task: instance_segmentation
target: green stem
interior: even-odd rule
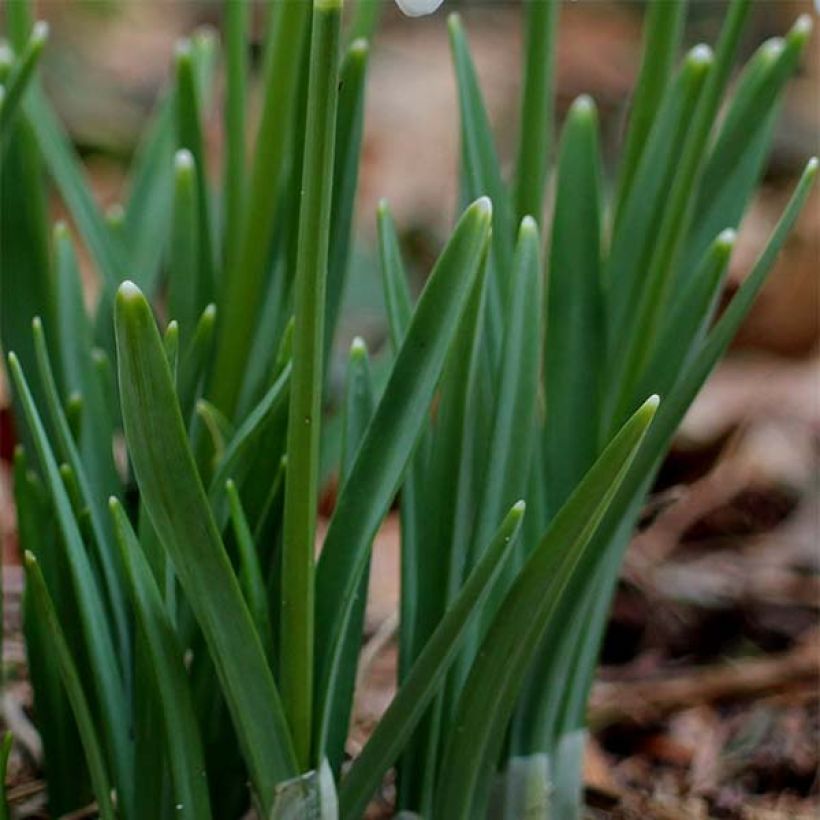
[[[282,693],[299,763],[302,768],[309,767],[313,692],[314,550],[318,480],[323,338],[337,94],[337,66],[340,36],[341,0],[314,0],[302,191],[295,287],[295,315],[292,374],[287,445],[288,469],[286,474],[282,576],[280,665]]]

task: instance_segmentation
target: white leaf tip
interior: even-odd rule
[[[365,340],[360,336],[356,336],[352,341],[350,349],[350,354],[351,358],[363,358],[367,356],[368,350]]]
[[[134,301],[142,298],[142,293],[137,285],[132,280],[124,280],[118,288],[118,295],[120,299],[128,301]]]
[[[702,43],[693,47],[689,53],[687,59],[691,64],[703,67],[710,65],[713,61],[714,55],[713,50],[707,45]]]

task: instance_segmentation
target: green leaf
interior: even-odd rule
[[[410,322],[413,308],[407,277],[402,260],[394,221],[386,199],[379,202],[377,213],[378,237],[384,299],[387,313],[390,342],[394,352],[399,350]]]
[[[180,149],[174,156],[174,196],[171,238],[168,263],[169,267],[168,299],[169,315],[180,324],[183,342],[187,344],[194,332],[194,325],[201,310],[205,294],[212,288],[203,280],[200,262],[201,247],[199,237],[200,224],[199,220],[197,171],[194,157],[188,149]]]
[[[10,820],[11,815],[8,801],[7,786],[6,787],[8,762],[13,742],[13,735],[11,731],[6,731],[3,737],[2,744],[0,747],[0,820]]]
[[[173,197],[173,179],[167,170],[172,166],[176,140],[175,136],[174,93],[166,92],[142,143],[138,148],[129,179],[129,193],[126,207],[124,228],[134,281],[147,292],[154,292],[170,233]],[[112,321],[109,308],[105,319],[109,327]]]
[[[231,521],[239,554],[239,583],[261,641],[268,657],[272,657],[274,643],[266,590],[254,540],[235,483],[229,479],[225,486],[230,512]]]
[[[27,589],[39,618],[48,625],[47,633],[50,637],[51,647],[59,666],[66,692],[77,722],[86,760],[88,764],[100,816],[104,820],[115,820],[116,816],[111,799],[111,784],[106,770],[105,757],[95,726],[95,718],[83,688],[79,671],[66,641],[59,616],[50,597],[37,561],[31,552],[27,552],[24,557],[25,563]],[[120,805],[121,811],[125,812],[125,805]],[[128,776],[133,776],[133,772],[128,772]]]
[[[127,815],[133,803],[132,778],[132,748],[128,739],[127,708],[124,689],[108,620],[99,587],[53,453],[24,375],[14,353],[9,353],[9,370],[29,427],[54,505],[83,631],[83,639],[90,665],[94,672],[92,676],[102,727],[120,798],[122,811]]]
[[[314,562],[324,350],[325,308],[331,214],[335,124],[338,99],[337,68],[341,20],[341,0],[315,0],[312,24],[303,170],[296,259],[293,356],[287,441],[288,470],[286,474],[280,607],[280,685],[298,759],[302,768],[310,768],[313,694],[314,640]]]
[[[39,318],[34,318],[32,325],[38,371],[45,393],[46,405],[55,434],[54,438],[60,459],[68,463],[76,482],[78,495],[77,503],[79,508],[88,511],[96,562],[101,569],[104,581],[103,594],[116,631],[121,660],[120,671],[127,677],[130,673],[130,633],[122,585],[122,570],[111,544],[112,533],[105,510],[104,499],[100,492],[118,490],[119,486],[109,487],[98,482],[99,476],[87,473],[63,410],[54,375],[51,366],[42,324]]]
[[[291,121],[295,113],[302,52],[310,19],[310,4],[306,2],[272,4],[265,53],[263,83],[264,93],[259,127],[242,222],[243,230],[238,253],[223,282],[220,304],[220,327],[211,396],[217,406],[231,416],[239,395],[244,364],[251,349],[251,334],[236,329],[254,327],[259,307],[263,300],[265,275],[269,262],[269,251],[279,210],[277,202],[284,176]]]
[[[7,79],[2,83],[3,94],[0,98],[0,160],[11,133],[9,126],[21,102],[35,71],[44,47],[48,38],[48,24],[39,20],[34,26],[24,49],[20,55]]]
[[[333,343],[346,282],[359,169],[364,119],[365,81],[369,49],[366,41],[359,39],[351,44],[344,55],[339,73],[339,92],[336,128],[329,241],[325,316],[326,322],[324,345],[324,361],[328,362]]]
[[[210,304],[203,311],[198,320],[191,339],[181,359],[178,380],[178,390],[180,407],[184,419],[190,419],[198,395],[202,387],[212,351],[215,333],[217,311],[215,304]]]
[[[392,765],[442,683],[446,673],[465,637],[469,625],[475,621],[489,593],[516,545],[525,509],[524,503],[519,501],[509,511],[491,541],[482,552],[479,561],[411,669],[405,681],[350,770],[343,779],[340,791],[340,813],[343,820],[360,816],[378,787],[385,773]]]
[[[771,143],[785,85],[796,70],[812,30],[811,18],[803,14],[783,41],[778,38],[767,41],[760,47],[743,72],[703,172],[693,210],[694,217],[678,276],[678,288],[686,287],[686,277],[695,267],[716,234],[723,229],[737,227],[754,189],[760,180]]]
[[[672,2],[665,0],[652,0],[646,13],[643,35],[641,67],[632,97],[632,108],[629,118],[629,124],[619,168],[618,189],[616,198],[615,221],[617,225],[624,202],[629,198],[635,175],[648,143],[649,136],[660,110],[676,62],[688,5],[686,1]]]
[[[190,40],[182,40],[176,48],[176,93],[177,143],[179,148],[189,150],[193,163],[182,161],[187,167],[188,179],[184,182],[179,181],[180,163],[178,156],[175,160],[175,221],[183,218],[179,208],[190,206],[179,202],[180,196],[196,197],[196,229],[194,236],[197,242],[197,276],[188,286],[193,287],[198,301],[194,303],[194,311],[183,313],[183,318],[190,321],[191,315],[211,301],[216,288],[214,252],[203,132],[201,106],[193,56],[193,46]],[[176,225],[172,237],[172,244],[182,239]],[[183,196],[179,190],[181,184],[188,189]],[[188,215],[185,227],[190,228],[191,220]],[[172,257],[172,262],[178,262],[176,258]],[[188,255],[185,262],[191,262]]]
[[[657,398],[652,398],[632,417],[607,447],[562,508],[516,578],[485,637],[462,693],[456,717],[451,726],[439,779],[440,786],[437,801],[437,815],[455,820],[482,816],[482,797],[486,797],[492,772],[521,683],[543,633],[554,616],[563,591],[576,573],[584,573],[594,556],[587,548],[594,533],[637,451],[657,406]]]
[[[32,596],[24,593],[23,606],[23,622],[29,680],[32,686],[36,713],[43,717],[37,726],[43,742],[44,766],[49,784],[48,801],[49,809],[55,816],[59,816],[91,801],[92,797],[88,774],[83,763],[82,746],[54,654],[51,649],[47,625],[39,620],[32,604]],[[46,581],[56,606],[63,615],[63,622],[69,644],[75,652],[82,639],[78,625],[77,611],[69,588],[70,580],[58,544],[53,512],[45,490],[34,472],[30,470],[22,446],[17,446],[14,460],[14,496],[17,520],[18,539],[21,550],[31,552],[45,563]],[[69,769],[60,763],[66,760],[79,761]]]
[[[492,362],[496,360],[500,346],[503,309],[507,302],[509,286],[506,275],[512,263],[514,230],[508,193],[503,181],[488,118],[482,98],[469,48],[460,18],[457,14],[451,14],[447,19],[457,83],[461,126],[462,151],[467,198],[472,199],[486,194],[493,202],[493,229],[491,245],[491,266],[488,283],[488,306],[490,319],[487,329]]]
[[[113,237],[85,179],[82,167],[67,135],[41,90],[36,85],[30,89],[23,106],[34,132],[43,159],[84,240],[91,252],[105,288],[112,292],[122,279],[125,268],[123,249]]]
[[[818,170],[817,158],[809,162],[781,219],[753,269],[730,304],[666,396],[641,448],[600,527],[594,541],[594,549],[603,556],[596,573],[578,596],[576,608],[570,607],[555,622],[583,622],[582,638],[575,651],[587,659],[586,665],[581,661],[566,668],[568,677],[550,675],[550,686],[558,690],[564,690],[569,682],[581,694],[566,706],[560,723],[564,730],[584,726],[586,696],[592,684],[597,654],[622,560],[645,497],[676,429],[707,377],[726,350],[749,310],[808,197]],[[591,613],[583,618],[584,607]]]
[[[477,382],[486,299],[486,265],[482,265],[446,359],[434,426],[426,434],[429,457],[419,447],[409,467],[401,493],[401,577],[399,665],[399,686],[405,681],[408,672],[463,585],[481,475],[476,451],[485,439],[477,414],[471,411],[477,394]],[[400,761],[398,808],[428,813],[438,761],[440,723],[450,692],[450,685],[439,696],[405,748]]]
[[[657,341],[657,336],[670,299],[680,258],[682,242],[691,221],[693,193],[705,163],[706,147],[730,73],[739,41],[750,6],[750,0],[734,0],[727,15],[715,53],[714,59],[676,164],[677,168],[666,198],[663,214],[646,271],[642,276],[640,295],[633,305],[634,310],[624,331],[623,343],[620,348],[622,357],[616,360],[612,375],[613,383],[619,387],[621,397],[633,388]],[[622,417],[616,416],[612,424],[617,425]]]
[[[224,130],[226,143],[223,178],[224,257],[228,266],[233,263],[241,237],[243,210],[246,184],[245,151],[245,115],[247,96],[248,70],[248,36],[251,6],[242,0],[227,0],[224,5],[225,37],[226,44]]]
[[[159,697],[172,783],[176,817],[207,820],[211,816],[202,748],[181,648],[151,570],[123,509],[117,500],[112,498],[110,505],[123,565],[125,569],[135,613],[150,656],[150,667]]]
[[[341,767],[352,711],[357,676],[359,652],[364,624],[369,585],[370,565],[369,559],[362,570],[358,585],[354,609],[351,615],[351,625],[343,652],[339,682],[332,695],[334,702],[332,709],[338,718],[332,727],[332,732],[327,744],[327,758],[333,771],[338,772]],[[340,487],[343,487],[353,465],[360,444],[372,416],[375,402],[373,385],[367,348],[363,340],[358,337],[353,340],[348,359],[347,376],[342,413],[342,431]]]
[[[232,478],[241,486],[250,468],[256,449],[274,419],[282,410],[288,397],[292,366],[288,363],[272,386],[267,391],[236,432],[231,436],[230,441],[217,465],[214,475],[209,486],[209,499],[220,530],[227,519],[228,511],[223,499],[224,486],[228,478]]]
[[[474,565],[480,556],[477,550],[489,543],[493,530],[511,504],[526,493],[533,448],[534,421],[539,378],[541,330],[542,280],[538,229],[534,218],[525,216],[520,226],[513,265],[510,275],[510,297],[505,318],[506,331],[503,343],[500,369],[496,386],[496,398],[489,438],[485,441],[487,470],[480,487],[474,527],[467,559],[467,567]],[[504,589],[503,583],[493,590],[482,620],[486,624]]]
[[[483,259],[491,218],[491,207],[488,199],[480,199],[466,211],[434,269],[422,295],[380,401],[360,447],[345,488],[340,495],[319,562],[316,580],[317,673],[317,723],[314,750],[320,756],[335,718],[331,709],[331,694],[338,683],[340,657],[353,608],[356,587],[374,535],[396,491],[424,422],[450,343]]]
[[[276,784],[296,774],[296,762],[278,694],[262,648],[217,529],[189,447],[162,344],[150,307],[135,285],[125,282],[117,294],[115,310],[119,379],[126,438],[142,499],[155,529],[172,562],[187,599],[205,637],[260,802],[265,812],[271,808]]]
[[[716,307],[736,238],[735,232],[728,228],[716,238],[672,311],[660,334],[655,354],[642,379],[643,389],[651,389],[665,396],[701,342]]]
[[[564,126],[557,169],[557,186],[551,238],[544,352],[544,379],[546,398],[546,418],[544,452],[548,507],[558,509],[600,452],[602,396],[606,350],[606,330],[602,289],[601,208],[601,169],[597,112],[590,97],[579,97],[572,105]]]
[[[532,216],[540,225],[542,221],[544,189],[552,139],[554,108],[555,37],[559,7],[557,0],[527,0],[524,22],[525,49],[521,111],[519,131],[515,189],[515,217],[518,223],[526,216]]]
[[[668,89],[642,153],[629,194],[624,200],[612,240],[606,271],[610,357],[608,372],[623,362],[625,340],[644,286],[645,272],[650,262],[670,186],[673,182],[678,162],[700,94],[713,62],[711,51],[706,46],[696,46],[687,55],[673,83]],[[618,385],[619,381],[613,375],[608,385]]]

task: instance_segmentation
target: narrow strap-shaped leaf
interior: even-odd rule
[[[588,596],[602,605],[594,607],[583,631],[583,641],[578,647],[578,652],[587,652],[587,644],[591,644],[591,657],[595,656],[605,628],[611,598],[631,532],[640,512],[641,504],[673,436],[687,410],[708,376],[725,351],[747,314],[805,203],[814,183],[818,169],[818,160],[814,157],[808,164],[792,197],[758,261],[725,311],[689,364],[681,373],[662,403],[648,434],[595,537],[595,549],[603,554],[598,570],[583,596],[578,595],[578,606],[583,606],[582,597]],[[578,667],[571,684],[588,694],[594,677],[595,663]],[[583,726],[585,695],[575,702],[575,712],[562,715],[562,727]],[[549,682],[560,689],[566,681],[559,677]],[[581,617],[578,611],[567,611],[564,619]]]
[[[706,148],[730,73],[751,0],[733,0],[716,47],[712,69],[707,78],[677,164],[677,169],[669,191],[658,233],[654,239],[653,250],[631,321],[621,329],[624,334],[622,354],[615,362],[612,377],[622,396],[633,388],[655,344],[674,284],[683,239],[687,233],[693,211],[693,194],[705,163]],[[622,417],[613,418],[613,425],[617,425]]]
[[[423,460],[425,449],[423,441],[409,467],[402,490],[400,513],[401,537],[400,572],[399,679],[403,678],[404,672],[414,657],[414,635],[417,617],[419,563],[417,557],[419,549],[422,497]],[[377,220],[382,290],[387,315],[390,344],[394,353],[400,349],[412,316],[413,306],[407,277],[403,263],[394,221],[386,200],[381,200],[377,209]],[[416,459],[422,461],[417,466]]]
[[[121,483],[114,464],[112,446],[114,421],[94,365],[93,326],[85,310],[83,286],[72,242],[65,223],[57,223],[53,233],[57,295],[57,325],[56,334],[63,393],[81,395],[85,427],[79,441],[79,448],[83,464],[86,470],[92,496],[96,500],[121,492]]]
[[[340,791],[340,813],[342,820],[358,818],[377,789],[385,773],[393,763],[437,691],[465,636],[469,625],[475,622],[494,582],[509,559],[518,538],[525,509],[524,503],[519,501],[512,508],[502,522],[492,540],[481,553],[482,557],[467,580],[411,669],[404,683],[350,770],[343,779]]]
[[[642,152],[631,188],[620,209],[617,228],[612,237],[606,272],[610,365],[616,357],[621,357],[627,325],[631,322],[640,297],[646,268],[650,261],[665,202],[698,99],[713,61],[713,55],[706,46],[696,46],[686,56],[674,81],[668,89]]]
[[[615,211],[616,225],[625,200],[629,198],[634,177],[646,147],[648,138],[659,111],[676,61],[687,10],[687,0],[672,2],[665,0],[653,0],[648,7],[644,24],[641,67],[632,97],[632,108],[620,166]]]
[[[97,808],[103,820],[115,820],[116,816],[111,799],[111,783],[106,769],[105,756],[98,736],[93,714],[83,688],[78,668],[67,644],[59,616],[55,610],[36,559],[31,552],[27,552],[24,557],[26,574],[27,592],[40,619],[48,624],[47,634],[59,666],[64,686],[77,723],[97,802]]]
[[[358,38],[347,48],[339,72],[339,93],[335,143],[332,202],[331,209],[325,315],[326,323],[324,346],[324,359],[327,364],[333,344],[346,281],[354,212],[354,203],[358,180],[364,117],[365,83],[369,49],[367,41]]]
[[[671,313],[659,337],[656,351],[642,379],[642,386],[665,396],[688,362],[691,352],[697,349],[714,312],[736,238],[736,232],[728,228],[716,238]]]
[[[113,291],[122,279],[124,269],[123,250],[113,238],[86,182],[80,162],[67,135],[41,90],[35,85],[29,91],[23,105],[34,131],[39,147],[48,169],[76,223],[77,227],[93,256],[105,287]]]
[[[496,360],[501,343],[503,307],[506,303],[509,287],[507,277],[513,254],[514,229],[511,217],[509,196],[501,176],[500,167],[488,119],[466,37],[459,16],[453,13],[448,19],[448,27],[457,83],[461,122],[462,156],[468,200],[487,194],[493,203],[493,229],[491,245],[491,266],[488,284],[488,308],[490,320],[487,329],[492,362]]]
[[[212,300],[215,292],[215,267],[208,185],[205,164],[205,151],[199,90],[195,77],[195,68],[192,54],[193,48],[191,41],[183,40],[178,45],[176,51],[176,95],[177,143],[180,148],[188,150],[193,158],[193,167],[187,171],[195,177],[195,184],[190,182],[188,187],[194,189],[188,193],[195,197],[197,213],[195,237],[198,249],[196,257],[198,264],[195,291],[199,299],[194,308],[194,313]],[[179,185],[179,166],[177,161],[175,165],[177,188]],[[173,242],[181,238],[176,229],[172,235]],[[178,217],[177,204],[175,201],[175,217]],[[185,313],[186,320],[190,318],[190,313]]]
[[[377,28],[382,6],[381,0],[355,0],[353,19],[350,24],[349,33],[349,39],[352,44],[358,39],[372,40]]]
[[[338,684],[332,695],[334,700],[333,711],[335,718],[328,740],[326,754],[332,770],[336,773],[340,770],[352,712],[360,646],[368,594],[370,566],[369,560],[363,568],[358,586],[354,610],[351,616],[351,627],[346,638]],[[367,348],[363,339],[356,337],[351,345],[348,359],[347,376],[342,413],[342,433],[340,486],[344,485],[354,462],[357,451],[372,416],[375,403],[373,385]]]
[[[163,346],[168,364],[174,384],[176,385],[177,379],[179,348],[179,326],[176,320],[171,320],[166,327],[165,333],[163,335]]]
[[[173,198],[173,178],[167,171],[172,165],[176,143],[173,92],[167,91],[161,99],[153,120],[135,156],[129,180],[129,193],[126,205],[125,220],[126,242],[130,252],[131,271],[135,282],[147,292],[154,292],[170,230]]]
[[[103,601],[88,555],[53,453],[24,375],[15,354],[9,353],[9,369],[16,392],[23,408],[54,505],[83,629],[83,638],[90,663],[94,671],[93,678],[98,708],[103,716],[102,725],[120,796],[122,810],[127,814],[133,802],[132,781],[132,749],[128,739],[127,708],[124,689]]]
[[[540,359],[542,288],[542,276],[537,223],[534,218],[527,216],[521,222],[510,281],[510,296],[505,323],[506,330],[497,387],[497,398],[490,437],[486,443],[488,470],[479,500],[475,530],[472,537],[473,545],[469,558],[472,563],[477,560],[477,550],[489,542],[495,524],[514,500],[526,492],[529,474]]]
[[[527,0],[524,28],[526,42],[523,72],[523,84],[515,185],[515,218],[519,222],[529,214],[541,225],[545,181],[552,140],[554,109],[555,36],[559,7],[557,0]]]
[[[33,27],[25,48],[20,55],[7,79],[3,83],[3,95],[0,101],[0,158],[10,133],[9,125],[21,102],[36,68],[48,37],[48,24],[39,20]]]
[[[602,289],[601,250],[601,176],[597,113],[590,97],[580,97],[572,105],[564,126],[557,171],[557,188],[550,251],[544,366],[546,413],[544,457],[549,504],[553,510],[559,507],[594,461],[599,451],[606,344],[606,332]]]
[[[135,285],[125,282],[118,292],[115,310],[119,378],[126,437],[142,500],[171,561],[207,642],[259,800],[265,812],[272,806],[276,784],[296,774],[296,762],[279,696],[258,637],[227,556],[194,463],[159,334],[149,306]]]
[[[724,228],[737,228],[750,197],[761,176],[773,135],[784,87],[798,66],[812,30],[811,18],[803,14],[784,39],[775,38],[763,44],[744,70],[703,172],[694,207],[692,230],[687,240],[678,276],[678,293],[686,286],[686,277],[695,267],[716,234]]]
[[[4,351],[15,351],[26,372],[33,372],[36,365],[31,330],[31,320],[38,314],[49,329],[55,328],[57,297],[48,243],[48,213],[42,161],[30,122],[24,112],[20,112],[7,129],[13,133],[0,163],[0,290],[0,342]],[[21,440],[34,455],[30,438],[19,403],[13,395],[15,415]],[[33,384],[36,403],[42,407],[43,397],[39,385]],[[5,64],[4,49],[0,47],[0,70]]]
[[[290,126],[295,109],[302,50],[310,19],[310,4],[306,2],[272,3],[266,48],[263,84],[264,96],[242,223],[243,230],[236,260],[221,284],[220,327],[211,393],[214,401],[223,411],[232,414],[241,388],[241,378],[252,341],[251,333],[236,330],[253,325],[263,298],[263,288],[277,212],[277,199],[283,179]]]
[[[477,415],[472,409],[476,400],[486,299],[486,263],[475,282],[445,363],[434,424],[426,434],[429,440],[429,458],[425,464],[415,456],[402,489],[401,576],[399,666],[398,684],[402,685],[414,663],[463,585],[480,484],[476,451],[487,440]],[[399,765],[398,808],[428,814],[438,761],[440,727],[452,687],[448,685],[439,695],[405,747]],[[412,514],[424,522],[423,532],[410,530],[406,519]],[[404,510],[410,501],[416,501],[416,510]],[[407,536],[415,536],[410,552]]]
[[[209,362],[214,340],[217,311],[215,304],[210,304],[203,311],[198,320],[189,344],[181,359],[178,381],[178,390],[180,407],[185,420],[190,418],[198,393],[201,388]]]
[[[403,263],[394,221],[386,199],[379,202],[377,213],[377,221],[383,292],[387,315],[391,345],[395,353],[399,350],[411,318],[413,309],[408,282]]]
[[[230,516],[239,555],[239,583],[263,646],[270,657],[273,647],[273,635],[264,580],[256,551],[256,547],[235,483],[231,479],[226,484],[225,489],[230,511]]]
[[[8,800],[6,781],[7,777],[8,762],[13,743],[13,736],[12,732],[7,730],[3,737],[2,743],[0,746],[0,820],[10,820],[11,815]]]
[[[120,502],[111,498],[110,507],[123,564],[125,568],[135,613],[151,659],[151,667],[160,701],[167,753],[173,787],[173,797],[176,816],[197,820],[210,818],[211,814],[206,780],[204,776],[204,760],[196,715],[194,711],[186,670],[174,627],[169,618],[154,577]]]
[[[210,484],[209,496],[217,522],[221,527],[224,523],[227,509],[223,509],[219,499],[227,479],[231,477],[240,484],[246,474],[248,462],[258,441],[270,420],[287,398],[291,375],[291,365],[288,364],[274,383],[231,438],[219,463]]]
[[[27,671],[33,692],[35,709],[42,718],[37,728],[43,741],[44,765],[48,771],[49,791],[48,797],[49,809],[54,815],[61,815],[89,802],[92,796],[87,772],[82,765],[68,770],[59,761],[83,759],[82,746],[56,661],[49,642],[48,625],[41,622],[33,608],[31,596],[23,594],[23,626],[26,645]],[[56,607],[63,615],[63,624],[68,643],[75,651],[82,640],[70,585],[57,541],[53,510],[44,488],[34,472],[29,468],[24,450],[18,444],[14,458],[14,495],[19,546],[23,552],[32,552],[43,563],[46,580]]]
[[[13,48],[19,52],[23,50],[34,24],[32,4],[29,0],[21,0],[10,5],[5,9],[6,17],[6,24],[9,40]]]
[[[243,0],[228,0],[224,3],[226,60],[225,71],[226,76],[224,122],[226,145],[223,178],[224,257],[228,265],[232,264],[240,242],[246,181],[245,154],[245,116],[248,75],[248,36],[251,5]]]
[[[299,216],[295,287],[293,358],[287,440],[288,469],[286,473],[280,609],[280,679],[283,699],[301,767],[310,768],[313,697],[314,609],[314,559],[317,504],[326,299],[338,85],[337,65],[341,22],[341,0],[314,0],[311,41],[301,200]]]
[[[483,259],[491,220],[491,207],[488,199],[480,199],[466,211],[428,281],[392,369],[388,382],[358,452],[348,480],[340,495],[319,562],[316,579],[317,631],[317,729],[314,751],[321,755],[333,720],[330,696],[338,682],[340,656],[350,621],[356,587],[373,538],[394,495],[424,423],[450,342]]]
[[[486,635],[464,688],[450,733],[440,774],[436,816],[462,820],[482,815],[481,796],[486,796],[490,777],[489,762],[494,763],[524,675],[537,648],[539,638],[550,622],[563,589],[576,572],[583,571],[591,556],[587,547],[639,447],[657,406],[657,398],[652,398],[645,403],[614,438],[555,517],[546,533],[516,578]]]
[[[41,321],[35,317],[32,326],[39,375],[45,391],[46,403],[52,425],[56,435],[56,443],[60,457],[68,463],[76,480],[80,507],[88,509],[96,554],[105,583],[103,594],[108,603],[116,632],[121,661],[120,671],[124,675],[130,674],[130,633],[122,586],[122,569],[111,543],[112,532],[104,511],[104,501],[98,494],[103,487],[92,485],[71,432],[69,424],[62,407],[49,357]]]
[[[184,345],[194,334],[194,325],[202,308],[203,298],[209,288],[201,279],[200,259],[201,247],[199,237],[200,224],[199,218],[197,171],[193,154],[187,148],[178,150],[174,158],[174,195],[172,225],[169,253],[168,305],[170,318],[179,322]]]

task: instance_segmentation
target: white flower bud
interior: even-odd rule
[[[423,16],[431,14],[436,11],[441,4],[443,0],[396,0],[397,4],[403,13],[408,16],[413,17]]]

